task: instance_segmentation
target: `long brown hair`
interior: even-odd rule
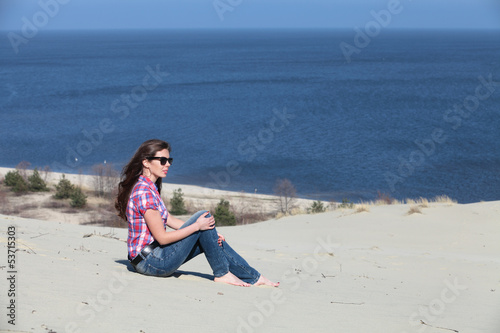
[[[155,156],[156,152],[166,149],[171,153],[171,147],[169,143],[158,139],[154,139],[143,142],[137,150],[132,158],[127,165],[122,169],[121,180],[118,186],[118,193],[115,205],[119,216],[125,220],[127,220],[126,213],[128,202],[132,189],[138,180],[143,171],[143,166],[142,162],[149,157]],[[160,194],[161,192],[162,182],[162,178],[159,177],[155,183]]]

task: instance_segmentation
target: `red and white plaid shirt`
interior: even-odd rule
[[[144,218],[145,212],[149,209],[151,209],[159,211],[162,217],[165,228],[166,226],[168,212],[159,194],[155,184],[148,178],[141,175],[131,192],[127,207],[126,213],[128,222],[128,253],[131,258],[135,258],[140,251],[146,246],[154,241],[154,240]]]

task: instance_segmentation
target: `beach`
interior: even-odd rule
[[[126,229],[82,225],[1,215],[0,227],[2,294],[1,306],[3,313],[0,323],[1,332],[203,332],[447,332],[492,333],[500,331],[500,260],[498,256],[500,252],[500,201],[469,204],[433,203],[413,209],[411,204],[373,205],[363,210],[340,209],[320,214],[307,214],[285,217],[248,225],[218,228],[232,246],[253,266],[269,278],[281,282],[280,288],[262,287],[245,288],[215,283],[209,266],[202,256],[182,266],[177,275],[167,278],[146,277],[134,272],[127,260]],[[12,268],[7,264],[9,246],[13,250],[12,240],[16,249]],[[9,287],[14,294],[7,294]]]

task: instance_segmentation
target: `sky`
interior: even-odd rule
[[[19,31],[29,22],[47,30],[58,29],[159,29],[204,28],[226,29],[237,28],[346,28],[363,27],[378,17],[388,28],[437,29],[500,29],[500,0],[0,0],[0,30]]]

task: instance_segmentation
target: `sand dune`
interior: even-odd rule
[[[15,326],[8,324],[9,297],[5,297],[9,281],[2,277],[1,319],[0,326],[3,330],[34,332],[323,332],[455,332],[500,332],[500,202],[484,202],[468,205],[432,204],[421,213],[408,215],[409,205],[373,206],[369,212],[356,213],[352,210],[341,210],[315,215],[300,215],[244,226],[219,228],[228,241],[255,267],[271,279],[281,281],[280,288],[258,287],[244,288],[213,283],[209,266],[203,257],[197,258],[181,268],[178,276],[167,278],[146,277],[133,272],[126,259],[126,230],[94,227],[1,216],[1,269],[8,278],[7,256],[8,226],[15,226],[16,247]]]

